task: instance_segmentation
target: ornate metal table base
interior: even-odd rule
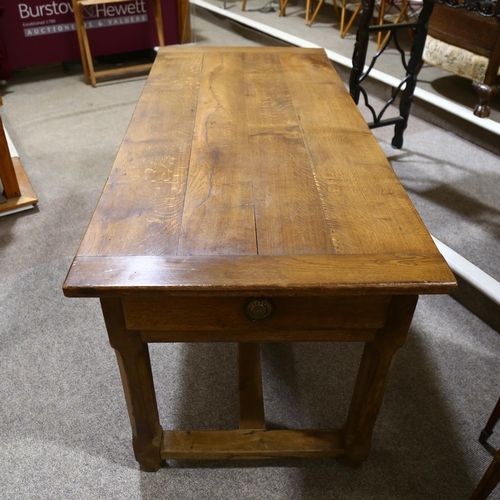
[[[371,129],[395,124],[395,132],[392,141],[392,147],[399,149],[403,147],[403,135],[407,125],[417,80],[417,75],[421,61],[427,35],[427,25],[435,3],[445,4],[453,8],[464,8],[470,11],[475,11],[484,16],[500,18],[500,3],[489,0],[425,0],[417,22],[379,25],[370,25],[375,5],[375,0],[363,0],[363,10],[358,29],[352,61],[353,65],[350,78],[350,93],[356,104],[359,104],[360,94],[363,95],[365,105],[371,110],[373,121],[368,124]],[[377,60],[387,48],[393,39],[397,49],[400,53],[402,62],[406,75],[396,89],[381,111],[377,113],[369,101],[368,95],[362,84],[369,75]],[[387,40],[373,58],[367,70],[364,72],[370,34],[384,32],[390,33]],[[398,40],[398,33],[403,29],[413,29],[414,37],[408,64],[406,60],[406,55]],[[390,105],[394,103],[401,90],[401,97],[399,107],[399,116],[388,119],[383,118],[386,111]]]

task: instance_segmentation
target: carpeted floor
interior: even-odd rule
[[[59,65],[22,71],[2,90],[4,105],[0,111],[40,201],[36,210],[0,218],[0,499],[381,499],[467,499],[492,458],[476,440],[500,394],[499,379],[500,335],[459,303],[449,296],[422,297],[407,341],[397,358],[375,431],[371,456],[360,469],[347,469],[331,459],[224,462],[173,462],[156,473],[141,473],[133,457],[129,424],[115,357],[109,345],[98,303],[95,299],[67,299],[62,295],[61,286],[105,181],[145,81],[144,77],[98,85],[96,89],[84,85],[82,75],[66,73]],[[497,254],[500,202],[496,193],[500,174],[497,156],[425,121],[412,117],[402,151],[390,148],[390,130],[377,130],[377,137],[432,234],[497,278],[500,278]],[[337,427],[346,416],[361,345],[299,343],[262,346],[266,415],[270,427]],[[152,346],[151,355],[163,428],[182,429],[218,429],[237,427],[236,349],[233,344],[176,344]],[[197,44],[268,45],[277,42],[197,10],[194,24]],[[500,447],[500,439],[494,434],[491,440],[493,447]]]

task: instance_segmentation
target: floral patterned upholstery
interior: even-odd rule
[[[489,63],[489,59],[483,56],[474,53],[462,48],[444,42],[428,35],[426,41],[423,57],[424,62],[452,73],[480,83],[484,83],[486,70]],[[498,74],[500,75],[500,69]]]

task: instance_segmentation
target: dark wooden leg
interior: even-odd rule
[[[117,298],[101,298],[101,305],[111,345],[115,350],[117,357],[133,434],[133,446],[135,457],[144,471],[153,472],[158,470],[161,466],[160,451],[162,436],[162,428],[159,422],[159,417],[151,369],[148,345],[142,342],[139,332],[127,330],[124,317],[121,299]]]
[[[489,104],[491,99],[499,93],[500,87],[496,85],[491,86],[474,81],[473,86],[476,92],[479,96],[480,103],[475,107],[473,114],[477,116],[483,118],[490,116],[491,109]]]
[[[418,25],[415,31],[415,35],[407,68],[406,77],[406,86],[401,95],[400,108],[400,115],[402,120],[395,125],[395,133],[392,142],[393,148],[401,149],[403,145],[403,135],[408,123],[409,115],[413,99],[413,96],[417,81],[417,76],[419,71],[426,40],[428,28],[428,21],[434,7],[434,2],[428,1],[424,1],[423,6],[418,21]]]
[[[486,425],[482,431],[479,440],[480,443],[485,444],[487,440],[491,435],[495,426],[500,418],[500,398],[496,404],[496,405],[491,414]]]
[[[500,449],[496,454],[490,465],[476,488],[471,496],[470,500],[485,500],[497,485],[500,480]]]
[[[347,419],[343,429],[343,436],[345,448],[345,455],[339,459],[345,465],[355,467],[360,465],[368,456],[370,449],[373,429],[382,401],[395,352],[403,345],[411,322],[418,298],[418,296],[394,296],[389,307],[388,317],[385,327],[379,331],[374,341],[366,343],[361,362]]]

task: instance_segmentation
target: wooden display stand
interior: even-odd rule
[[[0,204],[0,217],[5,215],[32,208],[37,204],[38,200],[19,158],[17,157],[12,157],[8,145],[1,118],[0,119],[0,179],[3,186],[4,194],[7,200]],[[0,97],[0,104],[2,103]]]

